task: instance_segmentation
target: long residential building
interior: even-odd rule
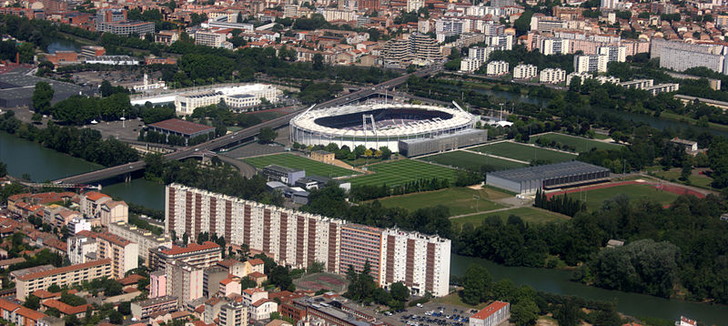
[[[149,267],[151,250],[154,250],[159,247],[163,247],[172,248],[172,243],[171,238],[167,235],[154,235],[150,230],[141,229],[134,225],[128,224],[124,222],[110,223],[108,226],[109,233],[113,234],[138,244],[139,258],[141,258],[145,265]]]
[[[51,285],[55,284],[61,287],[81,284],[82,282],[105,277],[112,277],[112,260],[107,258],[99,260],[37,272],[23,275],[16,278],[16,299],[24,301],[27,296],[37,290],[46,289]]]
[[[368,261],[372,275],[383,288],[394,282],[403,282],[417,294],[429,292],[436,296],[442,296],[448,294],[450,254],[451,241],[437,236],[424,235],[416,232],[407,232],[396,229],[383,229],[355,224],[327,217],[264,204],[175,184],[166,187],[166,213],[165,226],[167,231],[182,234],[187,233],[192,240],[201,232],[223,236],[230,244],[237,245],[247,244],[251,250],[264,252],[281,264],[304,268],[315,262],[323,263],[327,271],[335,273],[345,273],[351,266],[360,271]]]

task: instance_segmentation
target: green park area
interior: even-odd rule
[[[307,175],[315,175],[329,177],[337,177],[358,174],[357,172],[336,166],[316,161],[300,156],[288,153],[278,154],[263,156],[242,159],[247,163],[251,164],[257,168],[262,168],[269,165],[276,165],[294,169],[298,169],[305,170]]]
[[[488,154],[515,159],[526,162],[539,161],[547,161],[553,163],[575,160],[576,155],[552,150],[544,148],[523,144],[511,142],[499,142],[474,148],[474,150]]]
[[[607,149],[617,149],[623,145],[600,141],[586,138],[557,133],[549,133],[531,137],[529,142],[533,144],[539,139],[542,139],[562,145],[567,145],[573,147],[578,153],[590,151],[592,148],[609,150]]]
[[[568,216],[533,207],[527,206],[505,210],[455,218],[451,220],[455,228],[460,229],[465,224],[469,223],[475,227],[479,226],[487,218],[491,216],[499,216],[505,222],[509,216],[514,215],[519,216],[525,223],[532,224],[543,224],[553,222],[560,222],[568,220]]]
[[[517,168],[526,166],[525,164],[470,152],[459,150],[440,154],[428,156],[421,158],[423,160],[436,163],[477,172],[482,171],[481,167],[488,167],[488,170],[503,170]]]
[[[506,207],[490,200],[503,198],[511,196],[495,190],[486,188],[479,190],[474,190],[467,188],[449,188],[441,190],[403,195],[384,198],[379,200],[383,207],[398,207],[413,211],[420,208],[440,205],[448,207],[451,216],[473,213],[480,211],[486,211]]]
[[[567,196],[585,201],[589,210],[596,210],[602,207],[604,201],[612,199],[620,195],[624,195],[628,196],[630,200],[650,199],[664,205],[670,205],[679,195],[674,193],[662,190],[656,189],[654,185],[648,184],[629,184],[613,187],[589,190],[576,193],[571,193]]]
[[[681,175],[681,168],[673,168],[666,171],[659,167],[646,169],[650,172],[650,174],[666,180],[679,183],[688,184],[680,179]],[[711,189],[711,184],[713,181],[713,179],[706,175],[694,170],[688,178],[689,184],[695,186],[704,188]]]
[[[447,179],[452,182],[455,180],[457,171],[449,168],[414,160],[404,159],[400,160],[392,161],[372,165],[367,168],[375,173],[357,177],[350,179],[353,186],[364,185],[380,185],[385,184],[389,186],[395,186],[422,179],[430,179],[434,178]]]

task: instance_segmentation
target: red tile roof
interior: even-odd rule
[[[272,301],[268,299],[263,298],[265,299],[260,299],[252,304],[254,307],[258,307],[267,302],[268,302]]]
[[[181,247],[173,245],[171,249],[166,250],[162,250],[161,252],[168,255],[177,255],[199,251],[214,249],[220,249],[221,247],[217,244],[213,242],[207,241],[200,245],[195,243],[191,243],[186,247]]]
[[[62,267],[40,272],[32,273],[20,276],[17,279],[24,281],[60,274],[83,269],[107,264],[111,264],[111,259],[103,259],[79,264]]]
[[[179,119],[170,119],[151,124],[149,126],[153,127],[167,130],[187,135],[190,135],[206,131],[210,131],[211,132],[215,130],[215,127],[199,124]]]
[[[123,247],[131,243],[132,242],[117,235],[112,234],[107,232],[95,232],[84,230],[77,233],[76,235],[94,238],[99,238],[105,240],[109,242]]]
[[[44,290],[40,289],[42,290],[36,290],[31,294],[41,299],[47,299],[51,298],[60,297],[61,295],[61,293],[59,292],[55,292],[55,293]]]
[[[119,283],[126,286],[127,285],[135,284],[142,280],[146,278],[142,276],[137,274],[132,274],[128,276],[118,280]]]
[[[256,271],[257,272],[254,272],[250,273],[246,276],[252,279],[262,278],[264,277],[268,277],[264,274]]]
[[[0,299],[0,309],[7,311],[13,311],[21,307],[20,305],[9,301],[4,299]]]
[[[252,259],[248,260],[249,263],[254,266],[262,264],[264,264],[264,261],[262,259],[256,258],[254,259]]]
[[[20,307],[16,312],[16,314],[20,315],[28,319],[35,321],[37,321],[45,317],[46,317],[46,315],[40,312],[23,307]]]
[[[500,301],[495,301],[472,316],[470,318],[483,320],[487,318],[495,313],[501,309],[509,305],[509,303]]]
[[[99,192],[93,191],[91,191],[84,194],[86,198],[93,201],[97,201],[103,198],[107,198],[111,199],[111,197],[105,194]]]
[[[58,310],[65,315],[73,315],[85,312],[90,305],[86,304],[78,306],[72,306],[60,301],[53,299],[48,299],[41,304],[49,308],[54,308]]]

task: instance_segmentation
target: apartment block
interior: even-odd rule
[[[153,315],[160,313],[172,312],[178,310],[178,298],[171,296],[164,296],[162,297],[154,298],[141,301],[135,301],[131,303],[131,312],[133,317],[139,320],[143,320],[148,318]]]
[[[546,55],[567,54],[570,53],[570,40],[566,39],[556,38],[544,38],[539,40],[540,44],[539,45],[540,52]]]
[[[226,238],[230,244],[237,245],[247,244],[251,250],[263,252],[272,257],[280,264],[298,267],[306,267],[315,262],[323,263],[327,271],[335,273],[345,273],[350,265],[360,270],[368,260],[376,280],[384,287],[393,282],[406,281],[407,274],[425,273],[423,277],[418,276],[412,279],[412,284],[422,284],[423,289],[427,289],[427,273],[422,265],[404,265],[397,268],[405,271],[387,280],[381,277],[385,244],[381,235],[387,230],[348,223],[340,220],[259,203],[176,184],[166,186],[166,213],[165,226],[167,231],[179,234],[187,233],[193,239],[201,232],[215,233]],[[433,294],[439,296],[447,294],[447,286],[443,287],[439,285],[441,281],[447,283],[449,276],[449,258],[433,261],[432,269],[440,274],[431,280]],[[450,240],[435,237],[439,242],[432,240],[436,251],[445,250],[449,252]],[[427,256],[427,246],[413,246],[412,248],[421,258]]]
[[[608,56],[604,55],[574,55],[574,71],[578,73],[586,73],[584,72],[595,73],[606,72],[607,70]]]
[[[607,56],[608,58],[608,62],[626,62],[626,46],[602,46],[597,49],[597,54]]]
[[[108,232],[112,234],[138,244],[139,258],[141,258],[146,266],[150,266],[150,253],[160,247],[172,248],[172,243],[171,239],[167,234],[161,235],[154,235],[151,231],[139,228],[121,221],[114,223],[110,223],[108,226]]]
[[[86,281],[106,277],[112,277],[112,260],[107,258],[69,266],[62,267],[44,271],[26,274],[16,278],[16,299],[23,301],[31,293],[37,290],[46,289],[51,285],[55,284],[61,287],[76,285]]]
[[[240,302],[234,301],[225,304],[221,307],[218,315],[217,326],[229,326],[248,325],[249,323],[248,314],[249,316],[248,306]]]
[[[525,64],[521,64],[514,67],[513,74],[513,78],[516,79],[529,79],[534,78],[538,76],[538,70],[536,66],[535,65]]]
[[[675,41],[668,41],[660,39],[653,39],[651,44],[650,51],[652,58],[659,58],[660,67],[681,71],[695,67],[705,67],[720,73],[726,73],[725,61],[726,53],[726,47],[719,44],[694,44]]]
[[[167,278],[167,291],[166,289],[167,294],[178,298],[179,305],[181,305],[189,301],[195,300],[203,297],[203,269],[199,268],[180,260],[173,260],[167,265],[165,270]]]
[[[189,264],[198,268],[203,268],[211,266],[215,264],[222,259],[222,247],[215,243],[207,241],[202,244],[190,243],[185,247],[181,247],[174,245],[170,247],[159,247],[153,250],[150,255],[150,265],[152,269],[159,270],[165,269],[167,264],[173,261],[178,260]],[[183,232],[177,234],[183,234]],[[194,234],[199,234],[199,232]]]
[[[565,81],[566,77],[566,71],[562,69],[556,68],[547,68],[542,70],[539,74],[539,82],[544,83],[550,83],[555,84],[560,83]]]
[[[465,72],[474,72],[480,69],[484,61],[479,60],[472,58],[466,58],[462,60],[461,61],[460,71]]]
[[[490,76],[497,76],[501,75],[506,74],[509,72],[509,66],[508,62],[504,61],[492,61],[486,64],[486,74]]]
[[[13,325],[26,326],[44,325],[52,321],[54,317],[50,317],[36,310],[30,309],[5,299],[0,299],[0,318]]]
[[[410,232],[397,229],[385,229],[382,234],[383,243],[381,269],[382,278],[378,283],[384,287],[400,280],[416,294],[423,295],[427,292],[433,293],[448,293],[450,269],[451,244],[450,240],[434,236],[430,236],[415,232]]]
[[[222,33],[218,33],[213,31],[203,30],[199,30],[194,33],[195,44],[199,45],[203,45],[211,47],[226,47],[227,42],[226,41],[226,34]]]
[[[100,259],[110,259],[112,263],[112,277],[117,278],[123,278],[126,272],[138,267],[139,248],[138,244],[107,232],[102,233],[87,231],[82,231],[67,240],[68,246],[67,253],[72,264],[79,264]]]

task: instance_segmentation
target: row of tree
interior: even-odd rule
[[[59,126],[50,121],[45,129],[41,129],[32,124],[23,123],[14,116],[14,111],[6,111],[0,118],[0,130],[17,135],[25,139],[37,142],[48,148],[106,166],[113,166],[138,160],[139,156],[136,151],[125,144],[113,138],[103,139],[99,131],[91,129],[81,129]]]

